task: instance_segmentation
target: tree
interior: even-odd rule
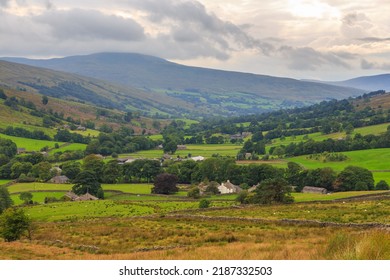
[[[82,168],[84,171],[89,171],[94,172],[98,180],[100,181],[103,171],[104,166],[104,162],[103,161],[99,156],[93,154],[87,156],[83,159],[83,163]]]
[[[41,100],[43,105],[47,105],[49,100],[47,96],[45,95],[42,96],[42,100]]]
[[[378,190],[389,190],[389,186],[387,182],[383,180],[382,180],[380,181],[376,184],[376,185],[375,189]]]
[[[22,208],[17,209],[15,208],[8,208],[0,217],[0,236],[3,237],[6,242],[10,242],[15,241],[21,238],[24,234],[28,234],[31,228],[31,221],[25,213]]]
[[[76,194],[78,195],[82,195],[88,193],[102,199],[104,198],[104,194],[100,183],[97,178],[95,173],[91,171],[87,170],[80,173],[79,173],[74,181],[75,185],[72,187],[72,191]]]
[[[13,202],[11,198],[7,188],[3,186],[4,187],[0,187],[0,214],[6,209],[12,206]]]
[[[7,139],[0,138],[0,154],[3,154],[10,158],[14,157],[17,153],[17,148],[16,144],[12,141]]]
[[[154,186],[152,189],[152,193],[159,194],[170,194],[178,192],[177,182],[178,180],[177,176],[172,174],[167,173],[164,173],[157,175],[154,182]]]
[[[7,99],[7,95],[5,93],[3,89],[0,89],[0,99],[6,100]]]
[[[52,167],[50,163],[48,162],[41,162],[36,164],[31,168],[31,172],[35,178],[39,178],[39,180],[44,181],[48,181],[52,176],[53,178],[51,171]]]
[[[70,161],[65,163],[61,166],[62,170],[61,174],[67,176],[70,180],[74,180],[81,171],[81,164],[78,162],[74,161]]]
[[[199,188],[195,186],[196,187],[191,188],[188,192],[187,195],[188,197],[198,199],[200,196],[200,192]]]
[[[338,191],[342,191],[365,190],[374,190],[374,181],[373,177],[372,172],[365,168],[354,166],[348,166],[338,175],[334,185],[334,189]]]
[[[209,208],[209,207],[211,203],[210,201],[206,199],[203,199],[199,201],[199,208],[203,209],[205,208]]]
[[[23,203],[25,204],[32,204],[32,202],[33,194],[30,192],[22,192],[21,194],[20,192],[19,199],[25,202]]]
[[[116,183],[118,182],[122,175],[122,166],[118,164],[119,163],[115,160],[113,160],[106,164],[103,169],[102,180],[102,182],[111,184]]]
[[[291,188],[285,180],[280,178],[272,179],[265,180],[257,187],[255,191],[255,195],[251,198],[251,202],[257,204],[266,204],[283,203],[283,204],[287,203],[291,203],[295,200],[291,195]]]

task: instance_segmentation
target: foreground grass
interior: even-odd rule
[[[222,260],[297,259],[390,259],[390,236],[386,233],[376,230],[361,230],[350,228],[293,226],[282,226],[274,224],[255,223],[248,221],[211,221],[200,219],[193,219],[160,217],[158,218],[115,218],[68,222],[51,222],[39,223],[33,234],[33,242],[23,241],[8,243],[0,241],[0,259],[92,259],[107,260],[112,259],[143,260],[180,259],[191,260],[218,259]]]
[[[350,223],[379,223],[390,224],[390,200],[383,200],[381,201],[364,201],[346,202],[320,203],[311,203],[282,205],[260,206],[251,206],[239,209],[219,210],[207,210],[195,213],[193,215],[204,215],[213,217],[220,216],[254,218],[264,219],[274,221],[284,219],[307,220],[313,220],[325,222]]]

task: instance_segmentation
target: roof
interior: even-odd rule
[[[71,200],[75,200],[79,198],[76,194],[71,191],[70,191],[66,193],[65,196],[70,198]]]
[[[230,180],[226,180],[228,181],[224,183],[222,183],[220,187],[225,187],[227,189],[232,190],[236,192],[238,192],[242,191],[242,188],[231,183]]]
[[[302,190],[302,192],[307,192],[322,193],[327,193],[327,189],[321,187],[305,186]]]
[[[77,201],[85,201],[94,200],[98,200],[98,198],[88,193],[87,193],[83,195],[82,195],[75,199]]]

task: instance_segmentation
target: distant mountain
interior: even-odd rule
[[[352,87],[362,89],[368,91],[374,91],[381,90],[390,91],[390,74],[380,74],[382,75],[367,76],[359,77],[352,79],[344,81],[338,82],[332,82],[332,84],[342,86]]]
[[[187,104],[191,104],[194,108],[187,111],[189,115],[224,115],[224,116],[249,114],[284,108],[306,105],[329,99],[340,99],[363,94],[362,90],[312,82],[307,82],[286,78],[281,78],[269,76],[185,66],[155,57],[131,53],[98,53],[98,54],[43,60],[34,60],[19,58],[4,58],[4,60],[52,69],[81,75],[103,80],[126,87],[134,87],[154,95],[156,101],[168,98]],[[169,103],[178,109],[181,105],[177,103]]]
[[[193,105],[167,96],[161,100],[156,98],[155,94],[127,86],[120,86],[92,78],[43,68],[35,67],[23,64],[8,62],[0,60],[0,86],[7,88],[13,88],[22,91],[36,92],[42,94],[58,98],[77,101],[96,105],[102,107],[118,109],[122,111],[140,111],[146,114],[150,112],[167,115],[178,115],[195,109]]]

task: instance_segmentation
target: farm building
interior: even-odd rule
[[[87,193],[83,195],[82,195],[75,199],[75,201],[85,201],[98,200],[98,198],[88,193]]]
[[[59,175],[61,176],[56,176],[51,179],[50,180],[51,183],[60,184],[65,184],[69,182],[69,178],[68,177],[64,175]]]
[[[88,193],[85,194],[80,196],[77,195],[71,191],[68,192],[64,195],[72,201],[85,201],[98,200],[98,198]]]
[[[66,197],[70,199],[71,201],[75,201],[78,197],[79,198],[76,194],[70,191],[66,193],[65,196]]]
[[[228,180],[229,181],[222,183],[219,187],[218,185],[218,190],[219,190],[221,194],[238,193],[242,191],[242,189],[240,187],[233,184]]]
[[[302,189],[302,193],[311,193],[326,194],[327,192],[328,191],[324,188],[308,186],[306,186]]]
[[[194,157],[189,158],[195,161],[203,161],[205,158],[202,156],[198,156]]]

